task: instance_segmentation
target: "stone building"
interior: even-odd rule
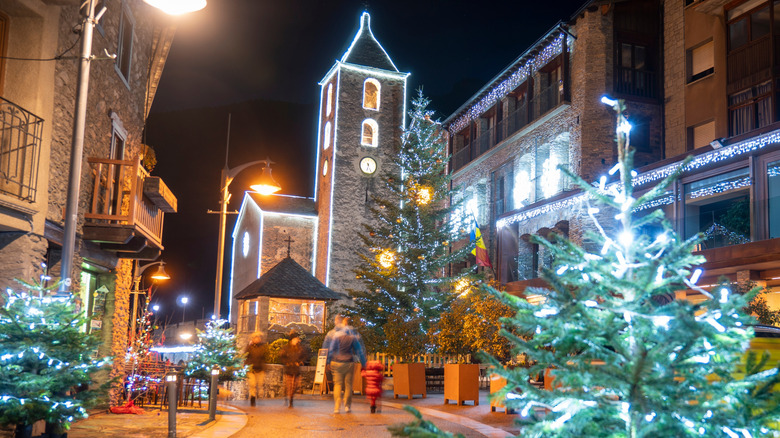
[[[83,163],[79,199],[76,253],[68,277],[74,279],[71,290],[79,296],[92,323],[85,330],[98,331],[104,342],[99,353],[116,357],[113,375],[121,375],[128,340],[129,304],[134,260],[155,260],[162,250],[163,213],[176,211],[176,200],[159,178],[151,177],[144,166],[153,156],[142,143],[142,132],[173,37],[173,24],[165,14],[138,0],[100,0],[97,9],[107,8],[95,27],[87,108]],[[78,71],[80,34],[73,30],[82,25],[85,8],[76,0],[1,0],[0,9],[0,83],[0,267],[0,287],[17,288],[14,278],[37,279],[42,273],[41,263],[47,264],[51,278],[59,277]],[[104,54],[117,54],[115,60]]]
[[[406,81],[408,74],[400,72],[371,32],[369,14],[363,12],[358,30],[349,48],[327,73],[319,84],[321,88],[318,121],[318,138],[314,198],[305,198],[274,196],[264,199],[258,194],[246,193],[233,234],[233,259],[231,281],[231,322],[235,323],[249,316],[250,307],[244,305],[245,313],[239,312],[235,296],[285,257],[286,238],[292,238],[291,258],[314,274],[316,278],[333,291],[344,294],[351,288],[359,289],[363,287],[352,270],[360,262],[355,250],[363,224],[374,220],[370,211],[373,196],[382,195],[384,188],[377,176],[391,170],[393,153],[397,148],[405,121]],[[256,327],[262,332],[268,327]]]
[[[616,161],[613,138],[614,115],[610,107],[599,102],[602,95],[626,99],[632,126],[631,143],[637,150],[635,183],[640,193],[673,171],[689,155],[694,159],[663,200],[651,208],[661,208],[685,239],[701,232],[706,238],[698,252],[706,258],[700,284],[713,285],[721,275],[735,281],[749,280],[771,287],[780,283],[780,227],[775,210],[780,209],[780,118],[776,53],[780,32],[780,8],[770,1],[687,0],[614,2],[589,1],[566,22],[557,25],[444,122],[450,131],[452,176],[483,225],[498,279],[511,291],[520,292],[538,283],[539,268],[550,263],[543,250],[530,243],[527,237],[557,232],[580,242],[588,223],[581,209],[583,197],[553,167],[561,163],[588,181],[597,181]],[[770,306],[780,308],[778,294],[768,296]],[[698,298],[684,290],[679,297]]]
[[[636,147],[638,165],[651,163],[663,158],[663,113],[661,81],[661,4],[656,0],[639,0],[630,2],[588,2],[566,22],[559,22],[444,121],[443,126],[448,130],[453,182],[464,202],[461,215],[468,218],[473,212],[480,225],[498,278],[504,283],[533,280],[547,258],[542,248],[527,241],[531,234],[547,235],[551,230],[580,241],[584,231],[576,210],[564,208],[533,210],[542,212],[521,220],[503,221],[507,225],[498,233],[495,223],[507,214],[545,205],[563,196],[572,188],[570,180],[556,167],[560,165],[588,180],[595,180],[613,165],[617,156],[613,138],[614,115],[610,108],[600,104],[599,99],[606,94],[625,99],[635,128],[631,143]]]

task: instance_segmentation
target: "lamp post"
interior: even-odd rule
[[[71,148],[71,160],[70,164],[62,247],[60,277],[62,281],[60,287],[60,293],[68,290],[72,282],[70,278],[75,250],[76,234],[83,153],[83,147],[85,135],[87,103],[91,62],[94,58],[92,52],[94,28],[106,10],[105,5],[99,12],[95,11],[98,0],[85,0],[86,12],[80,29],[81,39],[78,73]],[[199,10],[206,6],[206,0],[180,0],[173,2],[166,0],[148,1],[154,7],[161,8],[157,3],[170,5],[177,2],[178,7],[166,13],[179,14]],[[110,59],[115,59],[117,55],[111,55]]]
[[[159,261],[140,266],[136,260],[134,282],[134,290],[130,292],[133,296],[133,306],[131,324],[130,345],[132,346],[134,342],[136,334],[136,328],[138,305],[138,295],[146,293],[140,290],[139,287],[143,272],[151,266],[158,266],[157,271],[150,277],[156,281],[162,281],[170,279],[170,276],[164,271],[164,261]],[[160,306],[154,306],[158,308]]]
[[[231,169],[227,165],[227,158],[225,166],[221,172],[220,194],[221,192],[219,233],[215,287],[214,316],[220,319],[221,296],[224,258],[224,244],[226,224],[227,206],[231,196],[228,189],[234,178],[242,171],[251,166],[261,164],[263,165],[263,172],[258,183],[250,186],[255,191],[263,195],[269,195],[278,192],[281,188],[271,175],[271,164],[274,164],[268,157],[264,160],[258,160],[243,164]]]

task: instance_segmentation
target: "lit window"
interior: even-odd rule
[[[365,146],[369,146],[376,147],[378,140],[378,126],[375,120],[371,119],[367,119],[363,121],[362,128],[362,139],[361,144]]]
[[[708,249],[750,242],[752,230],[750,216],[751,209],[750,196],[750,188],[752,184],[749,169],[746,167],[715,176],[684,184],[685,230],[685,237],[689,238],[698,233],[703,233],[705,238],[698,249]]]
[[[246,257],[248,256],[250,241],[249,233],[245,232],[243,236],[242,247],[243,256]]]
[[[323,166],[322,173],[323,176],[327,176],[329,164],[329,160],[328,162],[327,158],[324,162]]]
[[[117,48],[117,54],[115,66],[120,75],[129,87],[132,52],[132,46],[134,31],[134,22],[127,7],[122,7],[119,31],[119,38]]]
[[[332,111],[333,95],[333,87],[332,83],[328,85],[327,93],[326,110],[326,117],[329,117]]]
[[[379,96],[380,84],[376,79],[370,78],[365,80],[364,84],[363,107],[366,109],[379,110]]]
[[[330,145],[331,133],[331,124],[330,122],[326,122],[325,129],[324,127],[323,149],[328,149]]]

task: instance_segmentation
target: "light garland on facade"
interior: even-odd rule
[[[541,51],[537,56],[526,59],[525,63],[506,79],[495,86],[478,102],[470,107],[466,112],[449,126],[449,132],[453,135],[465,127],[473,120],[477,119],[478,117],[522,83],[530,76],[537,71],[555,57],[562,53],[563,49],[563,42],[566,34],[562,32],[546,46]]]
[[[691,172],[707,166],[754,152],[773,144],[780,143],[780,130],[776,130],[769,133],[722,148],[705,153],[693,158],[691,162],[684,168],[684,172]],[[516,213],[496,221],[496,227],[501,228],[518,222],[525,221],[556,210],[571,208],[578,205],[589,197],[586,193],[579,193],[570,197],[554,202]],[[662,180],[672,174],[680,168],[682,162],[676,162],[663,167],[639,174],[633,178],[633,186],[639,186]],[[616,183],[611,183],[606,188],[616,187]],[[669,199],[665,197],[661,199]]]
[[[714,185],[691,192],[686,198],[689,199],[695,199],[722,193],[743,188],[752,186],[752,178],[748,176],[736,180],[728,181],[724,181]]]

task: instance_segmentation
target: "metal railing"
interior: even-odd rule
[[[140,156],[133,160],[116,160],[110,159],[88,158],[88,162],[92,169],[94,179],[93,184],[93,196],[89,212],[85,214],[85,218],[88,222],[114,225],[130,225],[138,228],[157,244],[161,246],[164,212],[143,195],[143,180],[150,176],[140,163]]]
[[[656,74],[655,72],[617,66],[615,69],[615,81],[614,86],[615,92],[628,95],[645,98],[657,98],[657,85]]]
[[[44,120],[21,107],[0,97],[0,192],[30,202],[35,202],[36,197],[43,124]]]

